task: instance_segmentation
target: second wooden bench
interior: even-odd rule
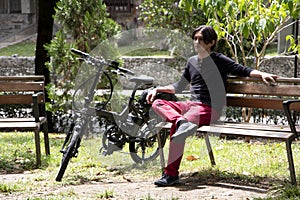
[[[10,116],[5,115],[4,117],[0,118],[0,131],[34,131],[34,136],[36,152],[36,162],[37,166],[41,166],[40,131],[44,131],[44,137],[45,149],[46,155],[50,155],[50,151],[48,133],[48,127],[46,115],[45,104],[44,81],[44,76],[0,76],[0,104],[2,108],[11,108],[15,106],[14,112],[18,112],[23,109],[26,113],[28,112],[32,114],[28,116],[27,113],[25,116],[14,114]]]

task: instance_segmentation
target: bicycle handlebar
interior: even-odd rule
[[[72,48],[71,51],[72,52],[76,54],[81,56],[82,57],[87,58],[88,57],[92,57],[90,55],[86,53],[76,49]]]
[[[111,67],[115,69],[120,71],[121,72],[131,75],[134,75],[134,72],[125,68],[117,66],[119,65],[119,62],[115,61],[111,61],[109,65]]]
[[[119,65],[119,62],[115,61],[110,61],[108,62],[103,59],[101,60],[92,56],[89,54],[73,48],[72,47],[71,52],[72,52],[84,58],[90,58],[92,60],[97,61],[104,64],[108,65],[108,66],[120,71],[121,72],[131,75],[134,75],[134,72],[125,68],[117,66]]]

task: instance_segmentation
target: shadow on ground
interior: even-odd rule
[[[181,174],[180,179],[180,183],[174,186],[175,187],[182,191],[187,191],[200,189],[208,186],[218,187],[230,189],[235,190],[237,189],[252,192],[261,193],[265,193],[275,187],[279,187],[281,185],[286,185],[287,181],[280,180],[276,178],[262,177],[252,177],[244,175],[233,173],[220,171],[215,169],[208,169],[206,170],[202,170],[198,172],[186,173]]]

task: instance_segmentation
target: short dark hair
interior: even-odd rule
[[[201,31],[203,37],[203,41],[207,44],[212,42],[214,39],[215,43],[211,48],[212,51],[216,46],[218,37],[217,34],[214,29],[210,26],[204,25],[202,25],[198,27],[193,31],[192,36],[193,41],[194,39],[194,37],[197,32]]]

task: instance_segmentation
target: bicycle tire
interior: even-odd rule
[[[138,164],[144,164],[154,160],[159,156],[159,148],[157,139],[157,135],[154,135],[146,139],[142,142],[131,142],[129,143],[129,147],[130,155],[133,161]],[[165,145],[168,134],[165,130],[161,130],[159,135],[162,143],[162,148]],[[145,156],[146,152],[145,152],[147,148],[155,148],[151,150],[150,149],[150,154]],[[156,143],[157,145],[157,147],[153,147]],[[140,153],[140,149],[138,148],[142,148],[142,150]],[[141,145],[144,145],[144,150],[143,147]],[[140,154],[141,152],[141,156]]]
[[[70,160],[74,155],[75,153],[75,147],[78,142],[79,142],[80,138],[79,133],[75,132],[72,136],[70,142],[66,148],[65,152],[63,154],[61,164],[55,180],[60,182],[61,181]]]

